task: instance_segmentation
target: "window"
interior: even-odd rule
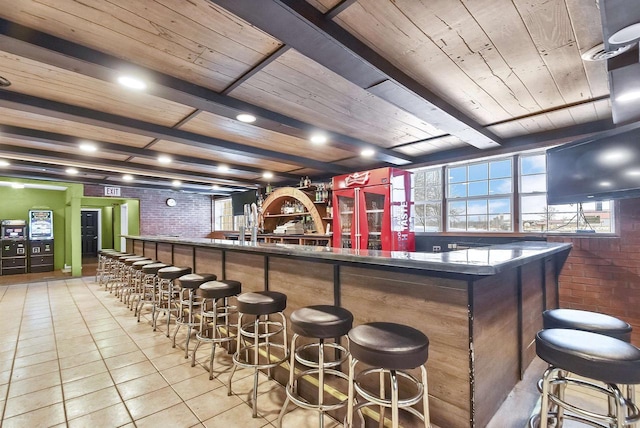
[[[230,230],[234,230],[234,221],[232,209],[232,205],[231,198],[226,198],[224,199],[216,199],[214,202],[214,230],[219,231]]]
[[[512,195],[513,191],[512,178],[512,158],[507,158],[447,167],[447,210],[448,216],[447,231],[512,231]]]
[[[437,232],[442,231],[442,191],[443,187],[442,178],[442,167],[418,170],[412,175],[415,208],[414,223],[414,230],[417,232]]]

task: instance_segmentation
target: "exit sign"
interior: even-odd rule
[[[104,195],[107,196],[113,196],[120,197],[121,195],[121,188],[119,187],[105,187],[104,190]]]

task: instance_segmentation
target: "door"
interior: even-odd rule
[[[357,248],[357,239],[355,235],[357,229],[355,212],[357,212],[356,206],[356,189],[342,189],[334,192],[333,196],[334,200],[333,246],[340,248]]]
[[[361,242],[360,247],[364,249],[377,250],[390,250],[390,219],[388,205],[389,207],[389,185],[367,187],[362,189],[362,200],[360,205],[364,208],[360,214],[362,219],[360,223]]]
[[[97,256],[98,246],[98,235],[99,231],[98,212],[94,211],[82,211],[81,212],[82,248],[82,257],[91,256]]]

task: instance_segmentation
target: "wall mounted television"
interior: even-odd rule
[[[632,126],[623,127],[602,133],[593,138],[583,139],[547,150],[547,204],[563,204],[640,197],[640,131],[636,123]]]

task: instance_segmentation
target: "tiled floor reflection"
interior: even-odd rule
[[[12,285],[0,285],[0,312],[3,324],[0,331],[0,426],[5,427],[121,427],[274,427],[284,396],[284,388],[263,376],[260,383],[258,404],[259,418],[253,419],[248,401],[252,384],[249,370],[238,370],[234,377],[234,395],[227,396],[225,383],[231,370],[231,356],[218,349],[214,366],[216,378],[210,381],[205,367],[209,346],[202,346],[197,355],[198,364],[192,368],[180,346],[173,348],[162,327],[152,332],[148,314],[144,314],[139,324],[131,311],[111,294],[98,286],[91,277],[48,280]],[[537,398],[534,384],[545,366],[538,361],[529,368],[525,381],[518,385],[488,426],[492,428],[523,428]],[[286,428],[318,427],[317,413],[291,407],[283,422]],[[342,425],[327,416],[325,427],[338,427]],[[584,394],[580,400],[593,401],[594,397]],[[184,335],[178,335],[178,344],[184,339]]]

